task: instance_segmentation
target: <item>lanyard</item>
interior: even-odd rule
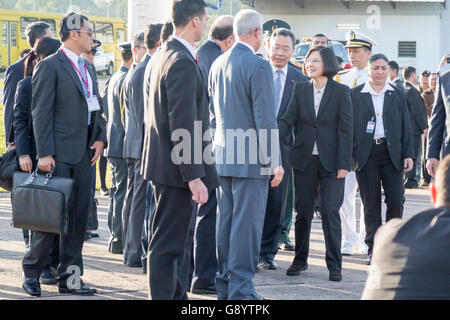
[[[66,56],[69,60],[79,75],[81,79],[85,85],[87,89],[88,93],[88,97],[90,97],[91,93],[90,95],[89,83],[87,69],[85,64],[84,63],[84,67],[86,75],[86,79],[85,80],[81,73],[79,69],[78,68],[68,56],[65,52],[64,50],[61,50]]]

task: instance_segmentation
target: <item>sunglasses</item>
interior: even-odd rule
[[[220,2],[216,5],[213,4],[208,1],[209,2],[206,2],[207,7],[208,7],[214,10],[219,10],[221,8],[222,4],[223,1],[221,0],[218,1]]]

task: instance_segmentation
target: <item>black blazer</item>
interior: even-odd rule
[[[291,153],[291,164],[295,170],[304,171],[307,167],[311,159],[314,145],[316,141],[322,166],[328,172],[334,172],[341,169],[350,170],[352,166],[351,154],[352,150],[353,119],[352,106],[350,98],[350,89],[346,86],[329,79],[316,117],[314,106],[314,96],[312,80],[305,83],[299,83],[295,85],[293,94],[286,112],[279,123],[280,134],[285,144],[289,144],[291,133],[293,128],[295,138]]]
[[[391,86],[395,91],[386,91],[384,99],[383,114],[383,123],[385,131],[385,135],[388,151],[392,162],[397,171],[403,171],[403,160],[407,158],[414,158],[414,152],[409,115],[404,96],[401,90],[394,86]],[[353,137],[354,141],[353,156],[355,163],[354,170],[361,170],[367,162],[371,151],[374,132],[370,134],[366,132],[368,122],[376,118],[372,98],[370,93],[360,93],[364,86],[364,84],[350,90],[351,94],[353,106],[354,132]]]
[[[13,125],[13,113],[15,102],[15,98],[17,86],[19,82],[24,78],[24,65],[26,57],[24,57],[7,68],[5,75],[3,93],[3,101],[4,111],[3,109],[5,137],[7,143],[8,142],[14,139],[9,139],[12,123]]]
[[[78,164],[94,141],[103,141],[107,145],[105,122],[101,110],[92,113],[90,126],[88,126],[88,107],[81,82],[69,59],[60,50],[55,54],[50,56],[36,65],[32,80],[32,116],[38,156],[40,158],[51,155],[58,161],[70,164]],[[96,75],[94,66],[86,61],[86,66],[94,84],[94,94],[99,98]]]
[[[396,87],[401,90],[402,90],[403,93],[405,93],[405,89],[402,81],[398,78],[397,79],[397,80],[392,84]]]
[[[14,139],[18,156],[29,155],[34,160],[36,157],[36,144],[33,131],[31,108],[32,92],[32,88],[31,77],[27,77],[18,83],[17,87],[14,110]]]
[[[211,40],[207,40],[206,42],[201,45],[197,52],[198,64],[202,73],[203,81],[205,85],[205,88],[208,88],[208,84],[209,72],[213,63],[223,52],[218,44]]]
[[[185,46],[177,40],[173,38],[166,43],[154,58],[150,78],[150,90],[148,102],[149,122],[146,128],[146,137],[148,141],[144,144],[143,157],[143,168],[144,178],[158,184],[181,188],[188,188],[188,182],[200,177],[209,189],[218,187],[219,183],[217,174],[214,164],[205,163],[202,155],[194,161],[195,148],[194,137],[198,137],[198,133],[194,135],[195,122],[201,122],[203,135],[209,128],[208,96],[203,81],[200,70],[194,58]],[[171,140],[172,132],[179,129],[190,134],[191,140],[191,159],[188,159],[189,163],[182,161],[175,163],[172,159],[172,152],[175,146],[180,144]],[[205,150],[210,142],[203,141],[201,151]],[[178,155],[180,152],[173,151]]]
[[[286,80],[280,106],[277,117],[278,127],[282,117],[286,112],[291,98],[293,93],[294,87],[296,83],[303,83],[307,82],[307,78],[303,74],[299,72],[293,67],[289,66],[288,71],[286,76]],[[292,141],[288,144],[284,144],[281,135],[280,137],[280,149],[282,161],[282,165],[285,171],[289,170],[291,166],[290,161],[290,152],[292,148]]]
[[[426,109],[424,102],[420,95],[419,91],[411,84],[409,82],[405,82],[405,88],[407,103],[411,121],[411,125],[412,135],[417,135],[422,134],[425,129],[428,128]]]

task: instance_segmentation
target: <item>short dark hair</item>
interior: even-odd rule
[[[274,37],[279,36],[290,37],[292,41],[293,45],[294,48],[296,43],[296,38],[294,34],[291,30],[284,28],[278,28],[272,33],[271,38],[276,38]]]
[[[147,49],[154,49],[159,41],[160,41],[160,36],[163,25],[164,24],[150,24],[146,26],[145,35],[145,40]]]
[[[71,31],[79,31],[83,25],[85,21],[89,22],[89,19],[85,16],[74,12],[70,12],[65,15],[61,20],[59,26],[59,35],[61,39],[62,42],[64,42],[69,38]]]
[[[37,21],[27,26],[26,30],[25,28],[25,33],[27,41],[32,49],[33,48],[34,48],[36,41],[46,35],[46,31],[50,28],[50,25],[44,22],[41,21]]]
[[[142,31],[137,33],[136,33],[133,38],[132,47],[137,47],[144,43],[145,38],[145,34],[144,31]]]
[[[172,8],[172,15],[173,23],[175,27],[181,27],[186,26],[195,16],[200,16],[204,13],[207,6],[204,0],[174,0]]]
[[[368,61],[369,64],[374,62],[378,60],[382,60],[386,61],[387,64],[389,64],[389,59],[386,57],[387,56],[381,53],[376,53],[378,54],[375,54],[371,56],[370,57]]]
[[[388,62],[389,67],[392,69],[397,71],[397,74],[400,68],[397,62],[393,60],[392,60]]]
[[[27,48],[23,50],[19,53],[19,56],[21,59],[25,57],[31,50],[32,49]]]
[[[306,61],[313,52],[318,51],[321,57],[323,64],[323,73],[322,75],[328,78],[333,78],[340,70],[339,64],[333,49],[329,47],[322,46],[318,46],[309,50],[305,58],[305,63],[302,69],[303,74],[307,75],[306,65]]]
[[[320,33],[315,35],[310,39],[319,37],[323,37],[327,38],[328,41],[327,35],[326,37],[324,34]]]
[[[416,72],[416,68],[415,68],[411,66],[408,66],[403,69],[403,78],[406,80],[410,78],[412,74]]]
[[[164,25],[161,31],[161,36],[160,34],[161,42],[164,43],[165,43],[173,33],[174,31],[174,27],[171,19],[164,24]]]
[[[29,55],[25,62],[25,77],[32,76],[34,69],[35,65],[34,60],[39,61],[44,59],[51,55],[56,53],[61,46],[61,42],[57,39],[49,37],[45,37],[37,40],[36,46],[35,55]]]
[[[209,36],[211,39],[215,39],[219,41],[222,41],[226,39],[232,35],[233,33],[233,25],[231,24],[232,25],[222,26],[213,25],[211,28]]]

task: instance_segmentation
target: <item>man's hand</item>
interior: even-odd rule
[[[94,166],[96,162],[100,156],[104,148],[104,142],[102,141],[95,141],[91,147],[90,148],[91,150],[95,150],[95,152],[94,156],[91,160],[91,166]]]
[[[38,168],[41,170],[46,172],[50,172],[51,170],[51,168],[52,164],[55,168],[56,166],[56,164],[54,159],[53,156],[45,156],[47,157],[40,158],[38,162]]]
[[[208,200],[208,190],[204,183],[199,179],[195,180],[193,180],[188,183],[190,190],[192,193],[192,199],[197,203],[201,205],[207,204]]]
[[[347,170],[340,169],[342,170],[338,170],[337,180],[338,179],[343,179],[348,175],[349,171]]]
[[[284,174],[284,170],[282,166],[280,166],[274,169],[274,177],[272,181],[271,182],[271,187],[278,187],[279,185],[282,181]]]
[[[429,129],[427,128],[425,129],[424,128],[423,134],[425,136],[423,136],[425,140],[428,136]]]
[[[404,159],[404,171],[407,172],[411,171],[413,169],[414,163],[412,158],[408,158]]]
[[[434,178],[435,178],[435,176],[439,162],[438,159],[433,158],[429,158],[427,162],[426,167],[429,174],[431,176]]]
[[[29,155],[24,155],[19,157],[19,166],[22,171],[31,173],[32,171],[32,161]]]

